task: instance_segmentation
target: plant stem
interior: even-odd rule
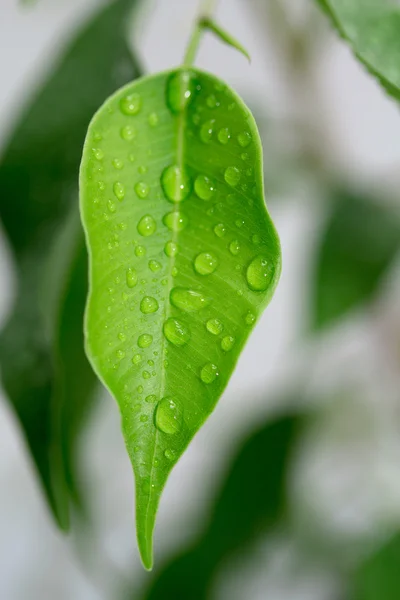
[[[211,19],[214,11],[215,11],[217,0],[202,0],[200,6],[198,14],[192,34],[189,40],[183,62],[183,66],[189,67],[193,65],[198,49],[204,29],[204,27],[202,23],[204,19]]]

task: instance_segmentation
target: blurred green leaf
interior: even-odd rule
[[[126,19],[134,0],[119,0],[103,9],[72,42],[59,59],[53,71],[21,118],[4,153],[0,166],[0,215],[14,256],[18,277],[18,289],[11,315],[0,337],[0,356],[3,384],[19,418],[56,519],[63,528],[68,528],[68,493],[77,496],[73,464],[73,446],[80,420],[86,410],[95,381],[83,352],[82,322],[85,296],[87,291],[86,258],[78,218],[78,174],[82,147],[87,127],[94,111],[114,89],[137,76],[138,68],[128,48],[125,36]]]
[[[400,534],[399,533],[376,553],[369,558],[359,569],[355,577],[354,590],[350,596],[351,600],[398,600],[400,596]]]
[[[317,263],[312,293],[313,311],[311,316],[313,328],[319,328],[330,324],[350,311],[371,300],[400,247],[400,216],[383,205],[373,204],[366,199],[347,193],[341,193],[336,196],[332,211],[317,252]]]
[[[286,503],[285,479],[292,448],[296,441],[301,422],[300,417],[284,417],[268,424],[252,434],[246,441],[231,464],[227,476],[211,512],[209,523],[200,539],[192,546],[157,573],[148,591],[143,597],[147,600],[163,600],[169,598],[176,600],[204,600],[209,597],[210,587],[214,577],[220,566],[236,552],[243,549],[278,524],[285,513]]]
[[[342,37],[349,43],[354,53],[373,75],[377,76],[380,81],[388,91],[398,99],[400,98],[400,5],[394,0],[316,0],[329,16]]]

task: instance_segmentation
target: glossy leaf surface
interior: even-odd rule
[[[400,584],[400,534],[397,533],[391,540],[370,557],[365,562],[358,570],[354,578],[354,586],[352,592],[349,596],[351,600],[397,600],[399,596]]]
[[[88,132],[81,169],[81,208],[90,255],[90,290],[86,321],[87,350],[94,368],[119,403],[125,440],[135,471],[138,540],[144,564],[149,568],[152,563],[152,533],[160,494],[171,469],[205,419],[210,414],[227,383],[246,339],[273,293],[280,274],[280,250],[277,235],[265,207],[261,165],[261,146],[254,119],[239,97],[217,78],[197,70],[179,70],[146,78],[115,93],[94,117]]]
[[[322,236],[321,243],[318,253],[313,294],[313,327],[320,327],[329,325],[352,310],[370,301],[400,248],[400,216],[382,205],[375,204],[367,199],[347,193],[335,195],[333,209]]]
[[[63,528],[68,528],[69,495],[77,499],[77,488],[74,472],[74,444],[80,423],[87,409],[95,380],[83,350],[82,322],[87,285],[86,260],[83,237],[79,224],[77,184],[81,151],[88,124],[95,110],[116,86],[132,79],[138,71],[129,53],[124,34],[126,18],[132,1],[120,0],[104,9],[76,37],[60,58],[57,65],[19,121],[0,163],[0,214],[16,265],[18,280],[17,294],[11,315],[1,335],[0,354],[3,386],[17,413],[56,519]]]
[[[397,0],[317,0],[325,10],[340,33],[350,44],[355,54],[380,81],[391,94],[400,100],[400,8]]]

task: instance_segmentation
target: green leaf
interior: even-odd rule
[[[372,203],[368,199],[346,193],[337,193],[334,200],[333,210],[322,236],[321,243],[317,253],[317,264],[313,292],[313,326],[319,328],[330,324],[347,313],[372,299],[400,247],[400,216],[385,206]]]
[[[135,471],[138,542],[144,564],[149,569],[152,564],[152,535],[159,499],[169,472],[215,405],[227,383],[248,335],[273,293],[280,274],[280,250],[278,237],[265,207],[262,174],[261,145],[254,119],[240,98],[220,80],[199,70],[176,70],[140,80],[119,91],[107,101],[91,122],[85,145],[81,171],[81,209],[90,255],[90,292],[86,317],[87,352],[97,373],[119,403],[126,444]]]
[[[351,600],[398,600],[400,587],[400,534],[396,534],[393,538],[376,553],[371,556],[358,570],[354,578],[354,589],[350,596]]]
[[[353,51],[358,58],[368,69],[372,74],[376,76],[387,90],[399,100],[400,96],[400,8],[398,3],[394,0],[317,0],[330,17],[332,22],[339,32],[349,43]]]
[[[235,38],[228,32],[218,25],[213,19],[208,18],[204,18],[199,21],[199,26],[212,32],[222,41],[228,45],[242,53],[250,62],[251,60],[250,54],[248,52],[239,41]]]
[[[293,449],[297,441],[302,425],[302,418],[297,416],[284,416],[266,424],[254,431],[245,441],[230,465],[221,489],[214,501],[206,528],[199,539],[157,573],[148,590],[143,596],[147,600],[162,600],[166,598],[177,600],[204,600],[210,596],[210,588],[220,568],[225,565],[230,558],[240,552],[248,552],[249,546],[278,527],[285,517],[287,497],[286,489],[286,477]]]
[[[79,226],[77,184],[81,151],[88,124],[94,111],[114,88],[137,75],[137,68],[131,57],[124,35],[124,27],[131,2],[120,0],[101,11],[71,43],[17,125],[0,164],[0,214],[14,257],[18,278],[18,289],[11,315],[0,337],[0,357],[3,384],[20,421],[55,517],[63,528],[68,528],[69,495],[77,499],[77,488],[74,472],[74,444],[79,425],[88,406],[95,381],[83,352],[82,322],[87,283],[83,234]]]

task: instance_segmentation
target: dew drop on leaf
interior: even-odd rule
[[[166,94],[167,104],[170,110],[175,114],[182,112],[187,106],[191,99],[192,99],[195,87],[195,83],[191,72],[186,70],[179,70],[171,75],[167,82]]]
[[[96,160],[101,161],[104,157],[104,153],[102,149],[98,148],[93,148],[92,151],[93,155]]]
[[[212,334],[214,335],[218,335],[222,333],[223,329],[224,329],[223,324],[220,320],[215,318],[216,319],[211,319],[207,321],[206,326],[207,330]]]
[[[220,223],[214,227],[214,232],[217,237],[223,237],[226,233],[226,228],[224,224]]]
[[[140,245],[137,245],[135,249],[135,255],[138,257],[142,257],[146,255],[146,249],[144,246]]]
[[[170,296],[170,300],[173,305],[177,308],[185,312],[194,312],[200,310],[208,305],[209,301],[202,292],[197,291],[186,288],[180,287],[176,287],[171,290]]]
[[[178,433],[182,429],[183,417],[183,413],[179,404],[171,398],[166,397],[161,400],[157,406],[155,416],[155,424],[158,429],[164,433],[171,435]]]
[[[114,159],[113,159],[112,163],[115,169],[119,170],[123,169],[124,165],[124,162],[120,159],[116,158]]]
[[[210,274],[214,272],[218,265],[218,261],[215,255],[211,253],[206,252],[200,254],[195,258],[194,265],[196,272],[202,275],[206,275]]]
[[[140,421],[143,422],[147,422],[148,420],[148,415],[141,415],[140,417]]]
[[[229,128],[223,128],[219,130],[218,135],[218,141],[222,144],[224,145],[228,143],[230,139],[231,136]]]
[[[156,260],[150,260],[148,264],[149,268],[152,272],[156,272],[161,269],[162,265]]]
[[[112,213],[112,214],[116,212],[116,205],[114,201],[110,200],[108,200],[107,205],[107,207],[110,213]]]
[[[164,455],[167,459],[172,461],[173,460],[176,458],[176,453],[171,449],[166,449],[164,453]]]
[[[142,298],[140,305],[140,309],[142,313],[147,314],[153,313],[157,311],[159,307],[158,301],[153,297],[149,296],[146,296]]]
[[[245,316],[245,318],[244,319],[246,324],[250,326],[250,325],[254,324],[256,319],[255,315],[251,312],[249,311]]]
[[[161,185],[167,199],[172,202],[180,202],[186,199],[191,192],[191,179],[184,167],[180,167],[179,165],[171,165],[164,170],[161,177]]]
[[[152,216],[150,215],[144,215],[140,220],[137,226],[137,229],[140,235],[146,237],[150,236],[155,233],[156,229],[156,223]]]
[[[151,395],[146,396],[145,401],[148,403],[152,403],[156,402],[157,398],[154,394],[149,394]]]
[[[210,384],[214,382],[219,374],[217,365],[210,363],[208,363],[202,367],[200,374],[200,377],[203,382],[207,384]]]
[[[144,182],[138,182],[134,187],[135,192],[137,196],[141,199],[145,199],[148,195],[150,190],[150,188],[148,184]]]
[[[225,170],[224,174],[224,178],[227,184],[233,187],[237,186],[239,182],[241,177],[241,173],[239,169],[237,167],[231,166]]]
[[[124,185],[120,182],[115,182],[113,186],[113,191],[118,200],[121,201],[124,199],[125,195],[125,189]]]
[[[245,148],[246,147],[250,144],[252,139],[250,133],[245,131],[238,135],[238,141],[241,147]]]
[[[272,278],[274,269],[272,264],[263,256],[257,256],[249,265],[246,272],[246,277],[249,288],[254,291],[265,291],[268,287]]]
[[[165,246],[164,251],[167,256],[171,258],[176,256],[178,252],[179,249],[177,244],[174,242],[170,241],[168,242],[167,242]]]
[[[151,375],[147,370],[146,370],[142,372],[142,377],[147,380],[148,379],[150,379]]]
[[[154,112],[150,114],[148,118],[148,122],[151,127],[156,127],[159,121],[157,113]]]
[[[128,268],[126,272],[126,283],[129,288],[132,288],[136,286],[138,281],[137,271],[133,268]]]
[[[130,125],[127,125],[121,129],[121,137],[126,141],[131,141],[135,138],[136,134],[136,131],[134,127]]]
[[[121,99],[120,104],[120,108],[122,113],[129,116],[135,115],[140,111],[142,104],[141,98],[139,94],[134,93],[126,96]]]
[[[163,218],[163,223],[172,231],[181,231],[187,226],[188,222],[188,218],[181,213],[174,211],[166,214]]]
[[[153,336],[149,334],[141,334],[138,339],[138,346],[141,348],[145,348],[151,345],[153,341]]]
[[[230,351],[234,345],[235,339],[233,336],[225,336],[221,341],[221,349],[226,352]]]
[[[135,354],[132,358],[132,363],[135,365],[139,364],[141,362],[142,358],[140,354]]]
[[[179,320],[174,318],[170,318],[163,324],[163,333],[167,340],[176,346],[182,346],[188,343],[190,339],[190,332],[187,326]]]
[[[200,138],[203,143],[210,143],[214,130],[215,120],[213,119],[206,122],[201,126],[200,131]]]
[[[194,188],[195,192],[199,198],[206,201],[210,200],[213,196],[216,190],[215,184],[212,179],[204,175],[198,175],[196,179],[194,184]]]
[[[239,254],[240,250],[240,244],[238,240],[233,240],[229,245],[229,249],[231,253],[231,254],[235,255],[235,256]]]

